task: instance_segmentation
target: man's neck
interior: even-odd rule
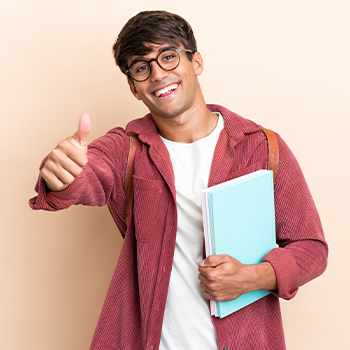
[[[215,114],[209,111],[204,103],[196,106],[178,116],[168,119],[155,117],[154,119],[158,127],[159,132],[162,137],[171,141],[183,143],[192,143],[209,135],[216,127],[218,120],[218,115]]]

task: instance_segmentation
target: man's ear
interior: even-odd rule
[[[128,80],[128,82],[130,89],[132,93],[135,97],[136,98],[138,99],[136,100],[141,100],[141,98],[140,98],[135,85],[133,81]]]
[[[193,55],[192,62],[194,66],[195,72],[196,75],[198,76],[202,74],[204,68],[203,65],[203,59],[201,55],[197,50]]]

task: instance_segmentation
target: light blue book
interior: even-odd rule
[[[276,247],[275,222],[273,175],[272,171],[266,170],[260,170],[243,176],[209,188],[202,191],[202,201],[203,217],[206,251],[206,255],[217,254],[227,254],[234,257],[244,264],[258,264],[268,252]],[[265,290],[258,290],[241,295],[235,300],[224,302],[211,302],[211,313],[218,317],[224,317],[248,305],[271,293]]]

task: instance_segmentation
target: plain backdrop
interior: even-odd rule
[[[93,120],[90,141],[116,126],[125,126],[128,121],[146,114],[146,108],[131,95],[126,80],[114,63],[111,48],[121,28],[131,16],[144,9],[163,9],[180,14],[192,24],[205,65],[204,74],[199,78],[206,102],[220,104],[279,133],[290,146],[300,163],[318,208],[330,248],[329,267],[323,275],[300,289],[292,301],[281,301],[288,350],[311,350],[348,349],[349,307],[349,181],[349,119],[350,6],[348,0],[266,0],[198,1],[178,0],[171,2],[158,1],[26,0],[0,0],[0,131],[1,182],[0,305],[0,349],[5,350],[81,350],[88,349],[122,242],[121,238],[106,208],[75,207],[56,213],[29,210],[28,199],[35,195],[34,188],[41,160],[58,142],[76,131],[79,115],[87,112]]]

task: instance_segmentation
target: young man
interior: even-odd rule
[[[233,257],[224,255],[211,256],[202,261],[203,237],[200,191],[209,186],[267,167],[267,141],[259,126],[218,105],[206,105],[197,78],[203,72],[203,62],[190,26],[182,17],[162,11],[145,11],[135,16],[124,26],[113,48],[117,65],[127,77],[131,92],[149,108],[150,113],[143,118],[134,120],[124,129],[116,127],[87,146],[86,138],[90,130],[90,118],[84,114],[80,119],[78,130],[74,135],[60,142],[43,163],[36,189],[38,196],[30,200],[32,209],[57,210],[64,209],[74,204],[95,205],[107,205],[124,239],[123,245],[91,346],[92,350],[125,349],[221,349],[284,349],[285,345],[278,297],[289,299],[295,296],[299,287],[324,272],[327,260],[327,248],[318,214],[301,171],[291,151],[279,136],[280,161],[275,191],[276,229],[278,247],[267,254],[259,265],[244,265]],[[208,300],[224,301],[234,299],[244,293],[259,289],[271,290],[271,294],[222,319],[209,316]],[[126,223],[124,186],[126,165],[129,152],[129,133],[137,134],[140,143],[136,149],[133,181],[134,197],[132,218]]]

